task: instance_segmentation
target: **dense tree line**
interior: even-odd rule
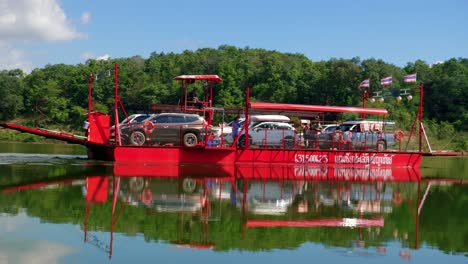
[[[129,112],[148,110],[149,104],[176,104],[179,99],[179,84],[172,78],[184,74],[218,74],[224,81],[216,86],[215,103],[219,107],[243,106],[246,86],[251,86],[252,100],[272,102],[347,106],[362,105],[362,91],[357,87],[362,80],[370,78],[372,90],[380,89],[379,80],[386,76],[393,75],[393,88],[407,87],[403,80],[404,75],[417,72],[418,80],[425,83],[425,108],[424,117],[436,123],[448,123],[458,130],[468,131],[468,58],[451,59],[440,64],[430,65],[423,61],[416,61],[401,68],[377,59],[336,59],[314,62],[301,54],[283,53],[261,49],[239,48],[225,45],[215,49],[207,48],[179,53],[152,53],[147,60],[138,56],[103,61],[89,60],[85,64],[71,65],[49,65],[26,74],[20,70],[0,71],[0,93],[3,97],[0,103],[0,117],[2,121],[20,118],[30,125],[43,126],[54,124],[77,128],[82,124],[87,105],[88,74],[105,73],[113,68],[115,63],[119,64],[119,80],[120,94],[125,106]],[[401,122],[406,127],[410,126],[417,108],[417,96],[410,102],[403,100],[398,104],[392,97],[383,102],[367,103],[371,107],[384,107],[390,110],[390,118]],[[100,78],[94,82],[93,97],[99,111],[107,111],[112,107],[114,78]]]

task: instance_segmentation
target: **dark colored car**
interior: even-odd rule
[[[124,119],[122,122],[120,122],[119,126],[121,126],[133,123],[137,123],[142,122],[152,116],[154,116],[154,114],[133,114]],[[110,129],[110,142],[114,142],[115,134],[115,127],[113,124]]]
[[[208,129],[207,123],[204,118],[196,114],[172,113],[163,113],[152,116],[152,117],[141,122],[129,124],[121,126],[121,138],[123,144],[138,145],[172,144],[177,145],[183,144],[181,145],[188,147],[195,147],[203,138]]]

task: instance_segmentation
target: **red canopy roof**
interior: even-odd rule
[[[219,76],[215,75],[183,75],[173,78],[176,80],[204,80],[208,81],[221,82],[222,80]]]
[[[312,112],[348,112],[352,113],[373,114],[388,114],[388,110],[381,108],[369,108],[355,107],[333,106],[306,105],[292,104],[269,103],[259,102],[250,102],[250,108],[254,110],[276,110],[279,112],[293,111]]]

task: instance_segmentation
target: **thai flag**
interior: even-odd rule
[[[383,85],[391,85],[392,83],[392,76],[387,76],[389,77],[386,77],[382,79],[381,78],[380,84]]]
[[[412,74],[404,76],[404,82],[416,82],[417,80],[417,74],[415,73],[413,74]]]
[[[360,83],[359,88],[368,88],[370,84],[370,80],[369,79],[365,79],[367,80],[364,80]]]

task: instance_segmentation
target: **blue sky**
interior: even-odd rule
[[[80,0],[0,0],[0,54],[4,59],[0,63],[0,69],[21,68],[27,71],[48,64],[74,64],[83,63],[90,58],[100,59],[126,57],[137,55],[147,58],[153,52],[179,52],[209,47],[214,48],[226,44],[242,48],[246,47],[304,54],[313,61],[326,60],[333,58],[350,58],[358,56],[362,59],[377,58],[401,66],[419,59],[432,63],[455,57],[468,57],[468,0],[425,1],[331,0],[326,1],[298,0],[281,1],[253,0],[219,1],[210,0],[188,1],[172,0],[168,1]]]

